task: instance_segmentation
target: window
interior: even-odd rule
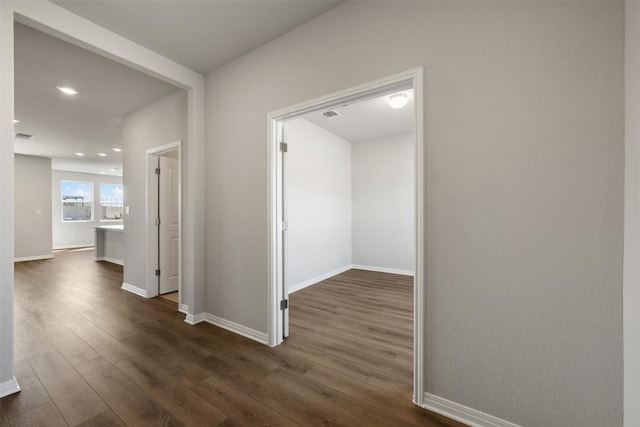
[[[89,182],[62,181],[61,185],[62,205],[62,222],[87,221],[91,221],[93,217],[93,183]]]
[[[123,185],[119,184],[100,184],[100,200],[101,220],[105,221],[114,220],[122,220],[123,216]]]

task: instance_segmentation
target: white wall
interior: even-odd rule
[[[299,289],[306,283],[318,281],[320,276],[324,276],[328,273],[348,269],[351,263],[352,244],[351,143],[302,118],[298,118],[285,123],[284,132],[288,150],[286,157],[286,181],[288,198],[287,271],[285,275],[289,290]]]
[[[352,143],[353,238],[352,263],[357,266],[366,266],[408,273],[414,272],[415,237],[415,207],[414,203],[415,195],[414,173],[415,149],[414,137],[411,133]]]
[[[146,149],[162,146],[180,140],[187,141],[187,91],[179,90],[174,93],[124,118],[123,123],[123,178],[125,193],[124,205],[130,207],[130,214],[125,214],[123,239],[124,253],[124,282],[135,287],[148,291],[146,284],[146,183],[148,176]],[[183,159],[188,158],[188,147],[183,145]],[[186,166],[183,160],[182,168]]]
[[[14,244],[15,248],[14,255],[16,260],[23,260],[48,258],[52,256],[52,217],[51,194],[50,190],[52,177],[51,172],[51,159],[40,157],[21,155],[15,154],[15,206],[14,227],[15,239]]]
[[[122,177],[105,175],[53,170],[51,183],[50,200],[53,207],[52,213],[53,235],[53,249],[94,246],[95,242],[95,231],[94,227],[104,224],[121,224],[123,221],[100,221],[100,184],[122,184]],[[88,182],[93,183],[93,201],[94,205],[92,221],[72,222],[62,222],[61,184],[62,180],[69,181]]]
[[[625,214],[624,271],[624,360],[625,366],[624,397],[624,426],[633,427],[640,425],[640,354],[640,185],[640,1],[627,1],[625,12],[626,44],[625,71],[626,83],[626,124]]]
[[[622,288],[624,119],[624,4],[618,2],[347,2],[270,43],[207,75],[207,312],[266,333],[268,326],[268,262],[267,113],[418,66],[425,66],[426,217],[426,389],[430,393],[522,425],[534,426],[593,426],[622,425]]]

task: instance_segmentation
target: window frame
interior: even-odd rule
[[[80,223],[95,222],[95,208],[94,210],[95,189],[94,182],[90,181],[81,181],[65,179],[60,179],[60,190],[61,216],[61,223]],[[65,219],[64,210],[64,202],[65,204],[64,195],[64,184],[67,183],[90,184],[91,192],[91,199],[90,203],[91,205],[90,218],[82,220],[72,220]]]
[[[99,222],[122,222],[124,215],[124,196],[123,194],[121,210],[122,209],[121,219],[106,219],[102,218],[102,185],[111,186],[120,186],[124,194],[124,185],[121,183],[107,183],[101,182],[98,183],[99,193],[99,199],[100,215]]]

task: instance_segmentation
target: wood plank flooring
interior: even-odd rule
[[[401,276],[352,270],[291,295],[291,336],[282,345],[272,349],[208,324],[188,325],[173,305],[159,300],[146,300],[121,290],[122,267],[94,261],[92,251],[58,251],[54,259],[15,264],[16,376],[23,391],[0,400],[0,426],[255,426],[463,426],[411,404],[412,364],[412,300],[411,279]]]

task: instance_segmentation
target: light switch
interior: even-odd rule
[[[36,215],[41,215],[42,213],[43,212],[39,209],[36,210]]]
[[[129,215],[130,213],[130,208],[131,207],[127,206],[125,208],[125,214]]]

